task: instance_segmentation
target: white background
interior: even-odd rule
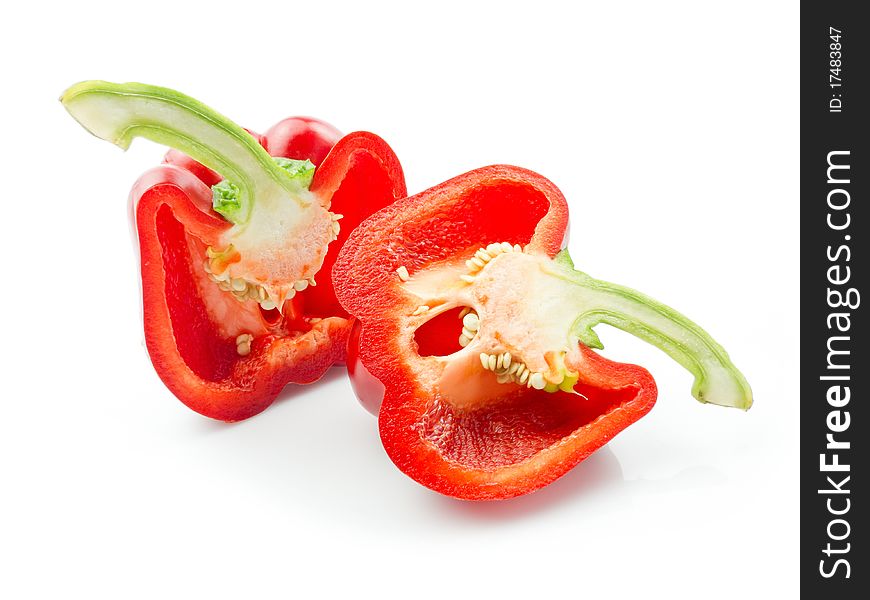
[[[694,2],[591,3],[563,12],[547,2],[402,4],[285,2],[255,9],[253,2],[186,8],[181,1],[6,8],[2,49],[2,224],[3,272],[2,413],[0,417],[0,596],[7,598],[302,598],[374,594],[383,598],[547,597],[788,598],[797,594],[799,369],[798,346],[798,6],[787,2],[733,2],[723,7]],[[382,451],[373,419],[357,405],[343,372],[334,368],[319,385],[289,388],[266,413],[234,426],[212,422],[187,410],[161,385],[144,351],[135,261],[125,198],[137,174],[159,161],[164,149],[140,139],[127,154],[88,135],[66,115],[56,98],[70,83],[89,78],[143,81],[182,89],[250,128],[262,130],[285,116],[312,113],[347,131],[368,128],[388,140],[404,163],[410,192],[416,192],[474,167],[507,162],[537,170],[558,184],[572,205],[571,251],[579,269],[636,288],[676,307],[704,326],[727,348],[754,388],[756,404],[748,413],[697,404],[690,396],[690,376],[660,352],[614,330],[600,328],[608,357],[644,364],[657,378],[660,396],[654,411],[561,480],[536,494],[502,503],[471,504],[440,497],[401,475]]]

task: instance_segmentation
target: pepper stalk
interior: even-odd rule
[[[329,213],[329,203],[309,190],[315,167],[309,160],[273,159],[251,134],[222,115],[198,101],[175,90],[138,83],[117,84],[101,81],[86,81],[70,87],[61,97],[61,101],[70,114],[91,133],[124,149],[128,148],[133,138],[143,137],[183,152],[226,178],[213,187],[213,209],[235,225],[222,234],[216,253],[233,251],[239,255],[224,271],[209,273],[219,281],[239,280],[240,289],[263,289],[265,306],[282,308],[284,302],[311,283],[322,265],[330,243],[337,239],[340,216]]]
[[[302,206],[306,204],[298,192],[306,188],[305,180],[295,177],[275,161],[247,131],[211,108],[186,95],[171,89],[139,83],[113,83],[102,81],[86,81],[74,85],[64,92],[60,100],[69,113],[89,132],[126,150],[135,137],[141,137],[179,150],[226,178],[227,182],[216,196],[216,210],[234,224],[243,224],[249,219],[254,203],[262,200],[291,198]]]
[[[596,279],[575,269],[567,250],[563,250],[555,259],[555,264],[562,268],[553,269],[552,274],[581,289],[584,300],[582,311],[572,325],[571,330],[583,344],[596,349],[603,349],[603,345],[593,328],[601,322],[629,333],[662,350],[694,376],[692,394],[699,402],[746,409],[752,406],[752,393],[746,379],[731,361],[726,351],[706,331],[676,310],[633,289]]]
[[[494,373],[499,383],[516,383],[552,392],[570,390],[578,379],[580,355],[577,350],[578,343],[597,349],[604,348],[593,327],[604,323],[625,331],[661,349],[694,376],[692,395],[701,402],[746,409],[752,405],[752,392],[742,373],[736,368],[723,348],[702,328],[672,308],[630,288],[595,279],[575,268],[567,250],[562,250],[552,259],[544,255],[525,252],[521,246],[504,242],[481,248],[465,264],[469,271],[459,275],[460,286],[446,295],[452,300],[442,306],[466,305],[469,312],[463,319],[463,330],[458,343],[473,356],[478,356],[482,367]],[[421,273],[406,284],[410,292],[423,299],[438,295],[428,282],[439,282]]]

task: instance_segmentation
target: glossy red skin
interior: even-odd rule
[[[568,225],[568,207],[559,189],[542,176],[517,167],[495,166],[474,170],[417,195],[397,201],[363,222],[351,235],[338,257],[333,276],[337,299],[359,322],[350,342],[348,366],[355,391],[366,408],[381,407],[378,414],[381,439],[390,458],[404,472],[426,487],[450,496],[472,500],[503,499],[531,492],[557,479],[651,409],[658,393],[652,377],[641,367],[609,361],[580,344],[579,364],[573,365],[582,374],[576,388],[585,398],[521,388],[505,398],[464,409],[456,408],[443,398],[432,397],[404,358],[417,349],[401,347],[393,341],[402,338],[397,311],[410,309],[394,270],[403,265],[412,273],[435,262],[467,259],[489,243],[507,241],[554,257],[564,243]]]
[[[333,144],[334,129],[316,120],[292,118],[277,124],[266,137],[251,133],[266,148],[274,135],[282,156],[320,163],[309,189],[332,204],[331,211],[345,214],[339,239],[330,244],[327,260],[316,278],[318,285],[298,294],[290,306],[285,306],[283,326],[266,335],[255,336],[250,355],[241,358],[235,350],[235,339],[224,339],[206,310],[192,274],[201,265],[193,265],[186,245],[193,239],[206,245],[218,244],[220,234],[231,225],[211,209],[211,185],[221,177],[180,152],[170,150],[163,165],[146,172],[132,188],[131,199],[140,252],[146,346],[159,377],[185,405],[206,416],[225,421],[238,421],[256,414],[268,407],[286,384],[316,382],[332,364],[344,362],[352,322],[336,303],[328,269],[349,231],[367,215],[406,194],[402,169],[395,155],[383,140],[367,132],[350,133]],[[316,316],[322,319],[296,335],[284,330],[303,322],[288,316],[295,311],[298,316]],[[325,131],[324,138],[314,140],[318,131]],[[316,150],[313,159],[305,154]],[[298,133],[299,145],[293,142]]]
[[[385,387],[379,380],[373,376],[363,363],[359,355],[359,346],[361,327],[359,322],[355,321],[351,330],[347,346],[348,350],[346,363],[351,384],[356,396],[364,408],[373,415],[377,416],[384,398]]]
[[[303,156],[319,166],[331,149],[342,136],[339,130],[326,122],[309,117],[291,117],[276,124],[265,133],[263,145],[272,156]]]

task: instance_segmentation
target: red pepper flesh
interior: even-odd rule
[[[271,127],[264,136],[244,129],[206,105],[175,90],[146,84],[87,81],[72,85],[60,98],[66,110],[89,132],[126,150],[137,136],[171,147],[162,165],[142,175],[129,196],[140,248],[146,345],[159,376],[177,397],[196,411],[218,420],[235,421],[254,415],[268,406],[287,383],[309,383],[320,377],[330,365],[343,362],[352,321],[336,301],[330,275],[335,256],[351,230],[368,215],[407,193],[398,159],[384,141],[371,133],[359,132],[343,137],[333,126],[309,117],[291,117]]]
[[[562,248],[566,238],[569,211],[562,193],[544,177],[518,167],[495,166],[474,170],[410,198],[401,199],[365,220],[351,235],[339,255],[332,275],[338,300],[358,321],[351,335],[348,365],[354,389],[364,406],[378,415],[381,439],[391,460],[414,480],[442,494],[470,500],[502,499],[534,491],[558,478],[651,409],[658,393],[651,375],[642,367],[608,361],[589,348],[601,346],[590,328],[601,321],[620,327],[662,348],[696,374],[695,396],[700,400],[747,408],[751,401],[749,389],[724,352],[703,331],[676,312],[632,290],[594,280],[574,269]],[[562,347],[548,347],[554,338]],[[497,345],[500,354],[487,354]]]
[[[338,131],[321,121],[293,118],[280,122],[264,136],[252,135],[275,156],[302,160],[307,158],[318,165],[310,190],[331,202],[331,210],[344,215],[338,239],[332,244],[314,285],[296,295],[280,312],[246,308],[231,299],[225,299],[230,320],[242,318],[257,333],[249,355],[239,357],[234,339],[221,333],[208,306],[216,298],[202,295],[211,282],[201,283],[201,267],[190,247],[210,246],[230,224],[212,210],[212,186],[222,177],[175,149],[168,152],[163,166],[150,170],[137,181],[131,193],[140,250],[146,345],[157,373],[172,392],[189,407],[206,416],[225,421],[243,420],[267,408],[287,383],[310,383],[320,378],[331,365],[344,363],[351,321],[335,300],[330,276],[331,264],[350,231],[366,216],[406,194],[402,169],[395,155],[382,139],[362,131],[338,139]]]

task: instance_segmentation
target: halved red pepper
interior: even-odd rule
[[[344,135],[317,119],[287,118],[262,136],[241,128],[197,101],[171,90],[144,85],[85,82],[70,88],[61,99],[71,114],[91,132],[126,149],[133,137],[145,137],[175,148],[166,155],[165,164],[148,171],[135,184],[130,196],[139,241],[146,346],[159,377],[182,402],[203,415],[226,421],[242,420],[265,409],[287,383],[309,383],[319,379],[332,364],[344,362],[351,320],[335,299],[330,274],[337,252],[353,228],[368,215],[406,193],[399,160],[383,140],[367,132]]]
[[[348,365],[355,391],[365,405],[379,414],[379,429],[386,452],[399,468],[420,483],[443,494],[466,499],[500,499],[527,493],[554,481],[651,409],[658,393],[651,375],[641,367],[611,362],[590,349],[602,347],[592,328],[602,322],[621,328],[658,346],[695,374],[694,396],[702,401],[748,409],[752,401],[749,386],[722,349],[701,328],[673,310],[633,290],[594,279],[576,270],[563,247],[568,224],[568,207],[560,191],[544,177],[518,167],[496,166],[472,171],[415,196],[397,201],[366,220],[353,232],[340,253],[332,275],[338,300],[358,320],[352,335]]]

